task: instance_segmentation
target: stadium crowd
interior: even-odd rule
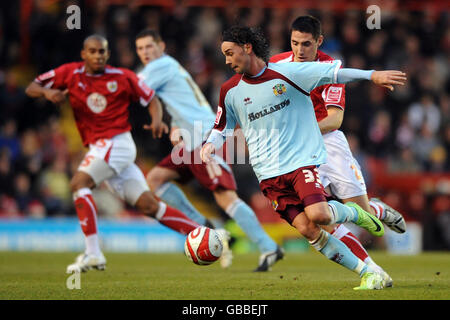
[[[133,42],[137,32],[147,27],[159,30],[167,45],[167,53],[176,58],[191,73],[214,109],[217,105],[221,84],[233,74],[226,66],[220,49],[221,33],[224,28],[237,22],[250,26],[261,26],[269,40],[272,54],[290,50],[289,25],[298,15],[311,14],[321,19],[325,39],[321,50],[334,57],[342,60],[344,66],[365,69],[398,69],[407,72],[408,83],[391,93],[365,82],[346,85],[346,110],[342,129],[346,134],[354,154],[363,168],[368,189],[403,213],[407,220],[421,222],[424,228],[424,249],[450,249],[450,185],[446,184],[424,190],[419,188],[407,193],[392,189],[381,189],[372,183],[372,175],[377,174],[369,164],[374,158],[388,173],[427,174],[440,174],[447,177],[450,170],[450,80],[449,72],[450,42],[449,10],[409,11],[401,10],[382,12],[381,30],[369,30],[366,25],[365,10],[351,10],[335,11],[260,7],[242,8],[232,3],[224,7],[163,7],[141,6],[134,2],[127,6],[111,5],[106,1],[54,1],[38,0],[34,2],[27,19],[19,2],[1,3],[0,28],[0,217],[32,216],[37,218],[48,216],[75,215],[69,185],[70,178],[82,158],[84,151],[70,120],[71,112],[67,106],[58,108],[43,100],[33,101],[25,96],[24,86],[37,75],[63,63],[78,60],[82,41],[88,34],[97,33],[105,35],[109,41],[111,56],[109,64],[136,70],[140,69]],[[146,120],[142,110],[131,106],[131,120],[140,158],[159,160],[171,150],[168,138],[156,140],[140,129]],[[257,182],[249,165],[234,166],[241,196],[258,211],[257,204],[261,198]],[[77,3],[81,9],[81,30],[68,30],[66,7]]]

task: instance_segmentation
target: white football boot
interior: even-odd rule
[[[272,266],[279,260],[283,259],[284,255],[284,250],[279,246],[278,245],[276,251],[261,254],[260,258],[259,259],[259,264],[257,268],[252,271],[256,272],[263,272],[270,271]]]
[[[102,271],[106,269],[106,260],[102,252],[100,255],[95,255],[83,253],[78,255],[76,259],[75,263],[71,264],[67,267],[66,273],[85,272],[91,269],[94,269]]]
[[[222,240],[223,246],[223,250],[220,259],[220,264],[222,268],[228,268],[230,267],[232,263],[233,255],[231,250],[229,246],[230,236],[230,232],[222,228],[215,229],[215,230],[219,235],[219,236]]]
[[[380,219],[384,224],[397,233],[404,233],[406,230],[406,223],[404,218],[399,212],[388,205],[382,201],[376,198],[372,198],[371,200],[377,203],[378,203],[385,208],[385,217],[384,219]]]

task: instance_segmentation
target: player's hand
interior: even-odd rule
[[[211,143],[208,143],[204,144],[200,152],[200,154],[201,160],[207,164],[212,161],[213,161],[212,155],[215,151],[215,146]]]
[[[57,105],[59,105],[63,103],[66,99],[66,97],[68,93],[68,89],[66,89],[63,91],[62,91],[58,89],[48,89],[44,91],[44,97],[48,100]]]
[[[161,121],[157,121],[159,122],[152,122],[150,125],[144,124],[143,128],[146,130],[148,130],[152,131],[152,134],[153,138],[161,138],[164,133],[167,134],[168,134],[169,130],[168,126],[163,122]]]
[[[371,76],[371,80],[376,84],[383,87],[390,89],[391,91],[395,90],[393,85],[404,85],[406,80],[407,80],[406,74],[400,71],[392,70],[388,70],[386,71],[374,71]]]

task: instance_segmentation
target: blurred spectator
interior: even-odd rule
[[[441,120],[440,112],[438,107],[434,104],[432,96],[430,94],[426,94],[421,97],[420,102],[413,103],[409,108],[408,112],[408,116],[409,124],[416,130],[420,130],[425,123],[432,134],[436,133],[439,128]]]
[[[11,161],[15,161],[20,153],[20,145],[19,140],[17,136],[17,125],[15,119],[10,118],[5,121],[0,130],[0,149],[6,148],[9,152]]]

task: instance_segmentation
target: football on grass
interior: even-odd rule
[[[202,226],[195,229],[189,233],[186,239],[184,249],[185,247],[185,253],[189,260],[193,262],[198,265],[207,265],[211,264],[220,258],[223,248],[222,240],[216,231],[207,227]]]

